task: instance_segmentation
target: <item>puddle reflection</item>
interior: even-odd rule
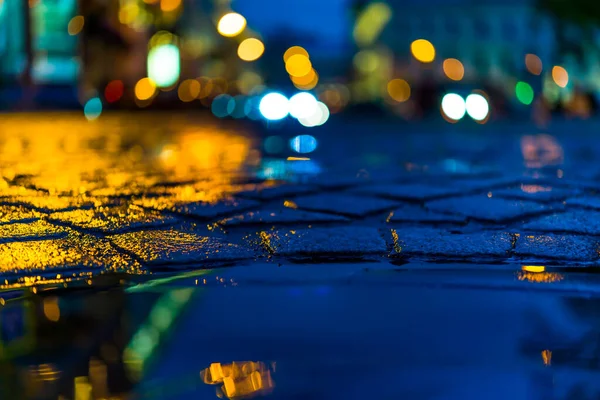
[[[0,396],[4,399],[155,399],[216,398],[243,399],[252,397],[280,399],[301,398],[331,398],[362,399],[377,396],[386,398],[477,399],[487,394],[490,387],[501,388],[492,398],[536,399],[544,393],[561,399],[583,383],[589,396],[600,391],[593,377],[600,365],[598,349],[598,299],[540,291],[500,291],[483,287],[425,290],[420,286],[395,285],[409,275],[392,273],[379,284],[342,285],[308,284],[260,285],[242,281],[237,285],[226,285],[233,275],[220,271],[189,274],[184,278],[166,278],[127,288],[111,281],[104,287],[79,286],[66,289],[5,291],[0,309]],[[521,273],[541,276],[548,273],[543,266],[523,266]],[[460,377],[474,377],[468,388]]]

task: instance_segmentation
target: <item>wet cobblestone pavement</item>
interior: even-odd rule
[[[429,139],[408,133],[398,142],[406,144],[398,153],[371,155],[360,162],[362,136],[347,132],[348,141],[357,141],[344,150],[331,146],[312,159],[285,158],[289,150],[270,158],[262,144],[263,135],[230,126],[205,126],[178,116],[164,122],[157,116],[137,125],[117,116],[105,118],[101,124],[87,124],[77,116],[60,114],[50,123],[50,117],[30,120],[24,115],[3,117],[1,126],[0,241],[3,245],[1,273],[8,277],[28,275],[52,276],[67,268],[94,266],[93,273],[112,271],[140,274],[151,273],[155,264],[167,268],[188,269],[264,259],[278,264],[297,257],[323,260],[360,259],[409,262],[454,259],[512,264],[529,262],[545,264],[560,260],[562,266],[593,266],[599,257],[598,174],[571,160],[585,150],[585,141],[566,155],[559,136],[514,134],[503,139],[471,137],[476,147],[448,142],[448,133],[428,149],[423,147]],[[13,249],[28,242],[28,256],[15,256]],[[35,252],[36,245],[55,249]],[[475,161],[489,152],[488,162]],[[344,160],[331,162],[345,151]]]
[[[11,115],[0,118],[0,345],[6,359],[0,358],[0,393],[7,398],[70,399],[88,389],[97,398],[139,399],[240,398],[259,396],[275,399],[399,398],[430,399],[596,399],[600,389],[593,378],[600,367],[598,320],[600,237],[600,169],[594,163],[600,152],[591,128],[574,139],[571,125],[558,125],[542,132],[530,127],[467,128],[451,127],[414,131],[406,126],[334,125],[309,131],[320,143],[316,152],[301,156],[288,149],[270,150],[267,138],[277,137],[283,143],[302,131],[212,123],[183,116],[103,115],[99,123],[88,123],[79,115]],[[474,384],[460,384],[467,374]]]

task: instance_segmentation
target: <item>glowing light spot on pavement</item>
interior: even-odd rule
[[[298,119],[302,118],[306,118],[316,113],[319,109],[317,99],[312,94],[305,92],[296,94],[289,99],[289,112],[291,116]]]
[[[265,119],[273,121],[280,120],[288,116],[290,107],[288,98],[281,94],[276,92],[272,92],[265,95],[261,100],[259,106],[259,110]]]
[[[457,121],[463,118],[466,112],[466,106],[465,101],[460,95],[453,93],[448,93],[443,97],[441,105],[442,111],[445,116],[452,120]]]
[[[526,266],[522,266],[522,271],[534,273],[540,273],[545,271],[545,266],[540,266],[524,265]]]
[[[96,120],[101,114],[103,109],[102,102],[99,98],[96,97],[91,99],[85,104],[84,109],[84,114],[87,120],[90,121]]]
[[[290,145],[291,149],[298,153],[309,153],[314,151],[317,147],[317,139],[310,135],[299,135],[290,140]]]
[[[223,36],[228,37],[234,37],[238,35],[245,29],[246,25],[246,19],[240,14],[233,12],[224,15],[219,21],[217,25],[217,29],[219,33]]]
[[[489,105],[485,97],[479,94],[470,94],[466,99],[465,105],[467,114],[473,119],[477,121],[481,121],[485,120],[488,116],[489,112]]]

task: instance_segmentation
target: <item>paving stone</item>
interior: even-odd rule
[[[74,226],[83,229],[108,233],[122,232],[143,227],[155,227],[172,224],[178,219],[155,210],[147,209],[134,205],[126,205],[118,207],[103,207],[91,209],[80,209],[62,212],[54,213],[49,216],[49,219]]]
[[[522,218],[550,211],[557,208],[546,205],[530,201],[514,200],[506,199],[484,195],[473,195],[475,196],[460,197],[430,201],[425,204],[426,208],[435,211],[463,215],[477,220],[486,221],[497,222]]]
[[[384,199],[370,198],[354,195],[347,193],[337,193],[333,194],[321,194],[295,198],[293,201],[299,209],[334,213],[348,216],[361,217],[366,215],[390,210],[398,206],[399,202]]]
[[[0,273],[19,273],[31,271],[38,273],[45,272],[54,269],[72,268],[78,270],[84,270],[95,269],[99,272],[112,271],[117,271],[133,273],[140,273],[140,265],[130,257],[115,250],[107,240],[88,235],[71,232],[66,236],[59,238],[53,238],[45,240],[32,240],[24,242],[0,243]]]
[[[547,232],[567,232],[581,234],[585,234],[600,235],[600,212],[589,210],[572,210],[567,212],[549,215],[536,219],[524,224],[524,228],[529,230]]]
[[[451,187],[435,185],[415,184],[391,184],[389,185],[373,185],[357,188],[352,190],[353,193],[359,193],[373,196],[377,196],[386,198],[404,200],[411,200],[413,201],[455,196],[464,194],[464,189],[457,187]]]
[[[30,222],[35,220],[42,216],[42,214],[36,211],[26,208],[22,206],[8,205],[0,205],[0,224],[8,224],[18,222]]]
[[[588,237],[573,235],[557,235],[553,234],[543,235],[528,235],[520,234],[517,240],[514,253],[520,256],[531,256],[543,259],[555,259],[576,260],[591,261],[599,258],[599,244],[596,239]]]
[[[584,197],[579,197],[567,199],[566,202],[567,206],[574,206],[584,208],[600,210],[600,197],[592,196],[582,196]]]
[[[350,221],[342,216],[335,215],[316,212],[312,212],[287,208],[278,210],[267,210],[253,211],[227,218],[217,222],[217,224],[225,226],[253,225],[256,224],[274,224],[297,223],[311,223],[334,222],[339,222]]]
[[[495,257],[506,257],[508,253],[512,248],[513,236],[505,232],[482,232],[462,234],[454,234],[436,229],[420,228],[415,229],[391,230],[392,241],[394,246],[393,254],[419,254],[431,256],[454,257],[464,258],[480,256]]]
[[[0,198],[0,204],[13,205],[23,205],[27,207],[31,207],[44,212],[61,211],[79,208],[89,208],[100,204],[98,199],[81,196],[61,196],[41,194],[35,194],[37,195],[21,196],[16,196]]]
[[[546,202],[555,201],[561,201],[569,197],[577,194],[576,190],[539,185],[524,185],[526,184],[516,187],[505,189],[496,189],[492,191],[493,196],[498,197]]]
[[[440,213],[428,210],[416,205],[406,205],[392,212],[386,222],[416,222],[439,223],[462,223],[466,222],[466,217],[461,215],[447,214]]]
[[[243,211],[254,208],[258,208],[260,203],[253,200],[233,198],[228,198],[213,202],[198,201],[192,202],[180,201],[172,198],[157,197],[159,198],[145,198],[134,202],[134,204],[157,210],[166,210],[181,214],[206,219],[210,219],[225,215]]]
[[[54,238],[62,237],[67,235],[69,231],[67,228],[56,226],[41,220],[37,220],[29,223],[17,223],[0,225],[0,243],[3,243],[17,241],[23,241],[39,239]]]
[[[292,197],[314,192],[318,191],[318,187],[310,185],[303,185],[284,184],[277,186],[268,186],[264,187],[260,186],[253,190],[245,191],[236,194],[241,197],[245,197],[254,199],[267,200],[286,197]]]
[[[200,262],[222,262],[249,258],[256,256],[254,252],[246,248],[216,238],[172,230],[158,230],[154,231],[144,231],[132,232],[115,235],[109,238],[115,245],[138,257],[144,263],[149,265],[193,263]]]
[[[376,228],[360,227],[341,227],[337,228],[318,228],[294,230],[282,230],[271,232],[261,232],[263,246],[270,252],[277,255],[295,257],[319,257],[323,256],[342,257],[354,257],[372,254],[383,254],[386,250],[386,244]]]

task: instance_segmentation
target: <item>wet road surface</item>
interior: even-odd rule
[[[0,314],[3,381],[0,385],[2,397],[39,399],[138,398],[174,399],[260,396],[285,399],[378,398],[452,399],[489,398],[597,398],[600,390],[590,379],[600,366],[597,295],[600,169],[593,162],[600,154],[591,124],[572,137],[579,124],[563,122],[543,130],[520,126],[446,126],[414,127],[406,124],[333,122],[321,128],[262,127],[207,121],[188,116],[115,114],[90,124],[79,114],[20,115],[4,115],[0,121],[0,270],[3,279]],[[315,147],[312,153],[298,153],[293,150]]]

